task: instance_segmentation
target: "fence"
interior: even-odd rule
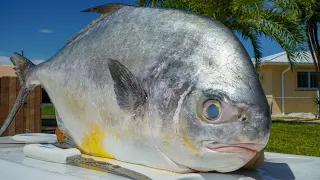
[[[284,97],[284,112],[285,114],[296,113],[310,113],[316,115],[318,114],[318,107],[314,97]],[[268,101],[270,108],[271,113],[274,114],[282,114],[282,97],[277,97],[267,96]]]
[[[20,109],[15,118],[3,135],[4,136],[11,136],[16,134],[25,133],[27,129],[28,131],[37,133],[41,132],[41,128],[42,124],[41,119],[41,115],[42,89],[38,85],[30,94],[25,103]],[[15,102],[17,96],[20,89],[20,83],[17,77],[1,77],[0,80],[0,125],[2,125],[4,121],[12,107]]]

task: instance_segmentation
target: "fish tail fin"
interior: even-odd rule
[[[27,73],[30,69],[35,66],[30,60],[19,54],[15,52],[10,58],[15,67],[13,69],[15,70],[16,74],[18,77],[20,81],[20,85],[21,87],[25,86]]]
[[[21,55],[17,53],[14,53],[10,58],[10,59],[15,66],[14,69],[20,81],[20,87],[21,87],[16,100],[9,114],[5,120],[5,121],[0,129],[0,136],[3,134],[10,124],[15,117],[20,108],[29,95],[32,91],[38,84],[33,82],[32,84],[27,84],[27,79],[30,75],[33,70],[32,70],[35,65],[28,59]]]

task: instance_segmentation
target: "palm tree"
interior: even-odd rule
[[[146,6],[183,9],[187,11],[190,11],[210,17],[219,21],[241,36],[245,40],[250,40],[253,48],[256,67],[259,65],[262,54],[262,47],[259,38],[262,34],[263,35],[279,43],[282,48],[286,51],[290,63],[294,63],[295,58],[301,57],[304,53],[305,35],[303,29],[300,25],[301,22],[299,14],[295,11],[286,11],[277,5],[276,1],[256,0],[138,0],[138,4],[141,6]]]
[[[320,89],[320,52],[319,54],[320,49],[318,35],[318,24],[320,21],[320,0],[297,0],[292,2],[296,4],[291,5],[291,7],[300,13],[302,20],[302,24],[305,28],[305,33],[308,46],[311,56],[313,60],[315,71],[316,72],[318,88]]]
[[[320,50],[318,34],[318,23],[320,23],[320,0],[287,0],[283,1],[278,0],[281,2],[276,2],[279,4],[283,7],[288,8],[299,13],[301,21],[301,26],[304,27],[304,30],[309,51],[313,61],[315,73],[316,73],[316,79],[318,87],[319,92],[320,90]],[[318,97],[318,95],[315,99],[318,106],[318,118],[320,115],[319,107],[320,97]]]

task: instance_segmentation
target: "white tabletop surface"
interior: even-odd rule
[[[201,180],[205,179],[220,180],[250,180],[254,179],[261,180],[271,180],[286,179],[290,180],[294,179],[309,180],[320,180],[320,157],[302,156],[285,154],[271,153],[266,152],[265,155],[266,159],[260,168],[254,171],[244,170],[224,174],[218,173],[201,173],[181,174],[177,174],[165,171],[158,170],[142,166],[135,165],[112,160],[107,160],[111,163],[119,165],[137,171],[146,175],[153,179],[178,179],[180,180],[185,179],[192,180],[190,179]],[[78,167],[65,164],[61,164],[42,161],[25,157],[22,151],[24,144],[0,144],[0,180],[18,180],[22,179],[43,180],[49,180],[53,179],[66,180],[64,179],[72,180],[87,179],[98,180],[102,179],[106,180],[111,179],[127,179],[122,177],[111,174],[83,168]],[[4,139],[2,136],[0,139]]]

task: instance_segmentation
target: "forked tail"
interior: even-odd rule
[[[20,108],[29,95],[36,85],[28,85],[27,86],[26,81],[32,69],[35,65],[28,59],[17,53],[14,53],[10,58],[10,59],[15,66],[14,69],[20,81],[20,86],[21,88],[19,92],[16,100],[10,112],[2,126],[0,130],[0,136],[3,134],[10,124],[15,117]]]

